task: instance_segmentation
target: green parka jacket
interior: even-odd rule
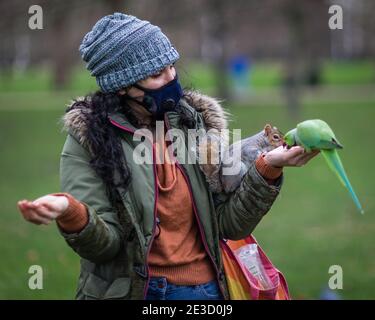
[[[64,126],[68,133],[61,155],[60,171],[61,191],[69,193],[86,205],[89,216],[88,224],[78,233],[68,234],[59,229],[67,243],[81,257],[81,268],[76,296],[77,299],[143,299],[147,290],[149,277],[147,259],[154,236],[156,220],[157,187],[155,181],[156,173],[155,164],[135,164],[132,156],[134,149],[143,141],[132,138],[136,129],[121,113],[110,114],[108,118],[111,124],[120,128],[121,142],[132,177],[131,182],[127,191],[117,188],[122,201],[120,206],[111,204],[107,197],[105,185],[90,166],[90,147],[87,141],[85,116],[90,109],[76,102],[73,108],[63,116]],[[262,218],[270,209],[280,190],[283,178],[279,178],[274,185],[269,185],[252,165],[243,179],[239,188],[224,201],[214,201],[215,197],[209,190],[205,175],[198,164],[190,164],[176,163],[181,169],[188,184],[200,233],[205,249],[217,272],[217,276],[224,298],[229,299],[228,291],[219,248],[219,239],[240,239],[250,234]],[[181,100],[182,105],[190,110],[194,116],[196,129],[205,128],[223,129],[227,127],[226,114],[216,100],[196,92],[190,92],[191,100]],[[172,111],[165,114],[165,120],[169,128],[181,129],[187,137],[188,133],[186,126],[180,126],[180,114]]]

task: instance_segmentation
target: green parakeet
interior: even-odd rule
[[[337,151],[337,149],[342,149],[343,147],[339,142],[335,136],[334,133],[327,123],[318,119],[308,120],[299,123],[296,127],[284,135],[284,144],[290,147],[298,145],[304,148],[307,152],[318,149],[321,151],[329,166],[338,177],[341,182],[348,190],[359,211],[363,214],[364,211],[353,189],[347,176]]]

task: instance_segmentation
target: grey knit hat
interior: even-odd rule
[[[100,19],[95,25],[92,30],[85,35],[79,48],[83,60],[87,63],[86,67],[96,79],[99,86],[103,92],[114,92],[156,73],[179,59],[179,54],[171,44],[168,38],[161,32],[160,28],[151,24],[150,22],[141,20],[133,16],[120,13],[115,13],[112,15],[108,15]]]

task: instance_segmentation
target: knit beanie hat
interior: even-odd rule
[[[150,22],[141,20],[133,16],[120,13],[115,13],[112,15],[108,15],[100,19],[94,26],[92,30],[85,35],[79,48],[83,60],[87,63],[86,67],[96,79],[97,83],[103,92],[114,92],[135,83],[140,80],[144,79],[158,72],[179,59],[179,54],[171,44],[168,38],[161,32],[160,28],[151,24]]]

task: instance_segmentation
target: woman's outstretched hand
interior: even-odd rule
[[[33,201],[22,200],[17,203],[18,208],[22,214],[25,220],[38,225],[43,224],[47,225],[59,217],[65,212],[68,207],[69,202],[66,196],[61,196],[45,195]]]
[[[299,146],[295,146],[288,149],[282,146],[268,152],[264,157],[265,161],[270,165],[274,167],[280,167],[293,166],[300,167],[304,165],[319,153],[321,151],[317,150],[307,153],[303,148]]]

